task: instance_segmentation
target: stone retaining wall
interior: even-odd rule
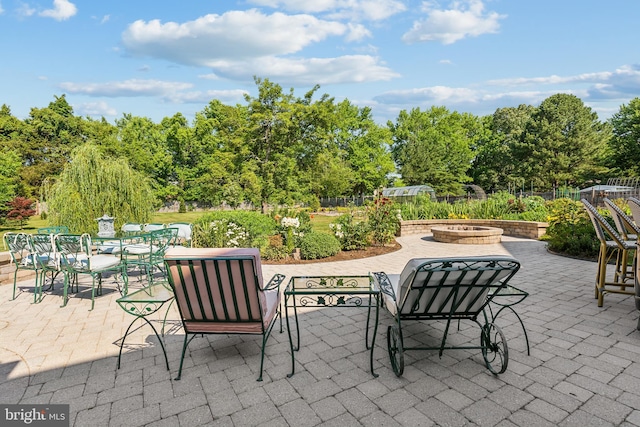
[[[13,278],[15,270],[15,265],[11,264],[11,260],[9,252],[0,252],[0,285],[10,284],[11,286],[13,283]],[[19,270],[18,273],[18,281],[22,280],[26,280],[32,277],[35,281],[35,274],[33,271],[23,270]]]
[[[523,221],[509,220],[457,219],[446,220],[438,219],[430,220],[413,220],[401,221],[399,236],[430,232],[432,227],[437,226],[463,225],[468,226],[483,226],[501,228],[504,235],[534,239],[538,239],[545,233],[549,223],[543,222]]]

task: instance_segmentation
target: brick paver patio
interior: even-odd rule
[[[386,347],[386,328],[393,320],[382,310],[373,363],[380,378],[373,378],[369,370],[369,354],[364,345],[365,310],[355,308],[307,310],[301,314],[302,348],[296,356],[296,375],[286,378],[291,368],[287,334],[274,330],[266,350],[264,382],[256,382],[260,353],[260,336],[200,336],[191,342],[181,381],[173,380],[177,372],[183,338],[174,306],[165,338],[171,371],[167,372],[159,343],[150,328],[139,321],[140,326],[127,340],[121,369],[116,369],[119,341],[131,319],[115,302],[118,295],[108,279],[104,295],[96,299],[96,310],[88,311],[91,299],[72,294],[68,306],[61,309],[60,290],[46,296],[40,304],[31,304],[32,296],[26,291],[10,302],[11,286],[0,286],[0,403],[70,403],[71,425],[82,426],[255,426],[539,426],[640,426],[640,332],[636,331],[637,314],[632,296],[605,295],[604,307],[598,309],[594,295],[595,263],[548,254],[544,242],[506,237],[497,245],[454,245],[434,242],[430,236],[411,235],[398,238],[403,248],[391,254],[353,261],[263,267],[266,279],[277,272],[287,275],[367,274],[371,271],[400,272],[409,258],[463,255],[508,254],[520,260],[523,266],[511,283],[529,292],[531,296],[517,307],[529,333],[532,354],[528,357],[523,333],[514,316],[506,313],[497,320],[507,337],[510,361],[507,372],[496,378],[485,368],[480,351],[449,350],[439,359],[437,353],[406,353],[404,377],[397,378],[391,369]],[[479,340],[479,330],[473,325],[460,325],[460,336]]]

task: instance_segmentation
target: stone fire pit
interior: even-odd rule
[[[434,240],[445,243],[472,244],[487,244],[500,243],[503,230],[499,228],[480,226],[450,225],[452,226],[438,226],[430,228],[433,234]]]

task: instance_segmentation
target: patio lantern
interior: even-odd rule
[[[116,233],[114,227],[114,217],[109,217],[106,213],[101,217],[96,219],[98,222],[98,234],[97,232],[98,237],[114,237]]]

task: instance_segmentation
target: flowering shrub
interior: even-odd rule
[[[192,237],[193,243],[195,247],[225,247],[219,245],[228,242],[232,245],[236,243],[241,246],[259,248],[262,252],[268,245],[268,237],[277,233],[277,227],[273,218],[258,212],[248,211],[215,211],[203,215],[199,220],[194,223]],[[210,224],[220,222],[214,227]],[[235,224],[229,229],[228,224]]]
[[[300,226],[300,222],[298,218],[292,217],[283,217],[280,224],[284,232],[286,248],[289,253],[293,251],[296,246],[296,238],[297,234],[296,231]]]
[[[374,245],[383,245],[393,241],[400,224],[401,214],[399,208],[388,198],[381,197],[374,200],[374,203],[367,208],[367,221],[371,235],[371,240]]]
[[[549,223],[546,234],[541,238],[548,242],[548,246],[550,250],[571,255],[587,257],[596,257],[599,250],[599,241],[596,236],[595,231],[586,211],[581,203],[567,198],[561,198],[549,203],[548,206],[549,215],[547,219]],[[603,211],[602,213],[605,217],[610,216]]]
[[[213,221],[207,224],[198,224],[197,227],[198,240],[199,246],[210,247],[227,247],[231,248],[242,247],[251,247],[251,241],[250,236],[246,229],[235,223],[227,219],[223,219]]]
[[[298,218],[284,217],[281,221],[281,226],[284,228],[292,229],[293,228],[297,228],[300,226],[300,222]]]
[[[349,214],[344,214],[337,218],[338,219],[329,225],[331,230],[340,243],[341,249],[346,251],[362,249],[368,246],[369,227],[366,221],[356,221],[353,215]]]

